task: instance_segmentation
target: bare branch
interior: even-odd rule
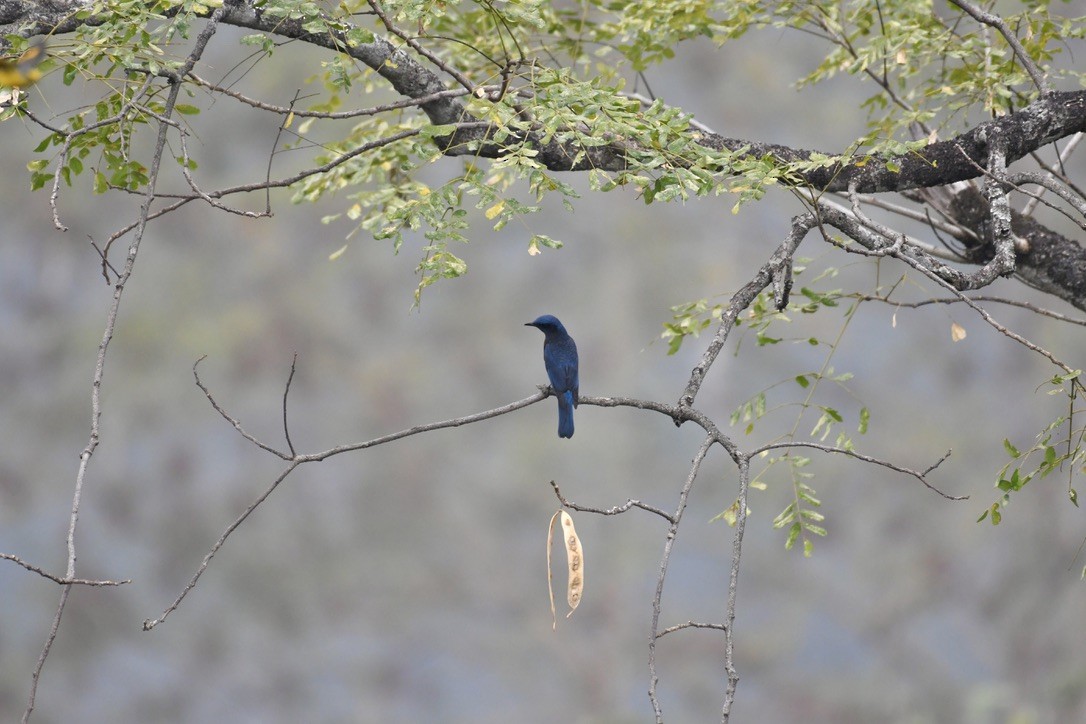
[[[143,622],[143,631],[150,631],[164,621],[172,612],[176,610],[187,595],[195,586],[207,568],[215,554],[222,548],[228,538],[271,494],[303,461],[295,459],[285,468],[269,487],[255,500],[224,531],[203,559],[192,578],[172,604],[166,608],[158,619],[148,619]]]
[[[317,462],[339,454],[368,448],[420,433],[468,424],[508,413],[543,400],[547,395],[543,393],[490,410],[446,421],[417,426],[413,428],[384,436],[365,442],[341,446],[318,453],[306,455],[287,455],[278,451],[245,432],[237,421],[228,415],[217,403],[196,374],[196,367],[203,358],[194,363],[194,373],[198,385],[218,412],[236,428],[245,438],[258,447],[288,461],[288,465],[265,491],[244,510],[223,532],[205,556],[189,582],[170,606],[156,619],[146,619],[143,625],[144,631],[149,631],[161,623],[176,609],[195,586],[215,555],[222,547],[230,536],[274,491],[295,469],[306,463]],[[284,405],[289,386],[289,378],[284,395]],[[292,363],[291,378],[295,371]]]
[[[790,287],[792,256],[806,235],[817,223],[816,217],[809,213],[793,218],[791,231],[785,240],[751,280],[732,296],[728,308],[721,316],[721,321],[713,338],[699,361],[692,370],[689,381],[677,405],[683,409],[692,405],[709,369],[717,357],[741,313],[776,279],[787,276]],[[787,302],[778,299],[778,309],[782,309]]]
[[[845,193],[840,195],[855,203],[856,201],[885,210],[906,218],[926,224],[935,229],[943,231],[956,237],[967,236],[975,238],[976,234],[970,228],[951,223],[932,219],[930,213],[923,212],[892,203],[878,196],[866,194],[853,194]],[[925,249],[930,253],[935,254],[941,251],[929,245]],[[945,258],[952,261],[961,259],[956,255],[947,254]],[[911,240],[911,243],[919,244],[919,240]]]
[[[922,472],[911,469],[886,460],[863,454],[851,449],[811,442],[799,441],[792,441],[768,444],[747,453],[752,457],[764,452],[777,449],[800,448],[814,449],[824,452],[843,455],[884,467],[914,477],[931,490],[947,500],[959,501],[967,500],[969,496],[953,496],[941,490],[929,482],[925,476],[938,467],[951,454],[949,450],[938,460]]]
[[[1006,177],[1007,183],[1014,185],[1016,189],[1022,191],[1018,187],[1023,184],[1034,184],[1054,193],[1071,206],[1082,216],[1086,218],[1086,201],[1074,193],[1068,188],[1056,180],[1053,176],[1034,172],[1017,172]],[[1086,219],[1079,219],[1065,212],[1066,216],[1084,230],[1086,230]],[[1031,195],[1030,202],[1041,202],[1043,196],[1039,193]],[[1022,215],[1027,215],[1025,209]]]
[[[1086,134],[1080,132],[1072,136],[1062,151],[1058,153],[1057,161],[1060,168],[1058,169],[1038,158],[1035,152],[1034,157],[1038,162],[1042,169],[1052,177],[1057,178],[1065,183],[1081,198],[1086,198],[1086,193],[1073,184],[1063,171],[1063,167],[1075,150]],[[1031,198],[1024,207],[1022,213],[1025,217],[1031,215],[1040,199],[1040,193],[1037,197]]]
[[[203,392],[214,409],[227,421],[247,440],[258,447],[282,459],[290,461],[297,456],[282,452],[262,442],[244,430],[239,420],[235,419],[221,407],[212,394],[200,378],[198,372],[198,365],[207,357],[205,355],[196,360],[192,368],[196,384]]]
[[[726,632],[726,627],[722,624],[689,621],[684,623],[675,625],[667,628],[659,632],[657,639],[661,638],[666,635],[674,632],[690,628],[701,629],[714,629]]]
[[[633,499],[628,499],[626,503],[607,509],[598,508],[582,505],[566,499],[562,494],[556,482],[552,480],[550,483],[558,499],[564,507],[581,512],[592,513],[607,516],[621,514],[635,507],[656,514],[671,523],[675,522],[674,518],[663,510]]]
[[[863,301],[877,301],[901,308],[918,308],[934,304],[952,304],[963,303],[965,298],[977,303],[996,303],[1021,308],[1060,321],[1080,326],[1086,326],[1086,319],[1077,319],[1027,302],[994,296],[977,295],[966,297],[952,297],[934,298],[910,302],[891,300],[889,296],[867,295],[859,295],[854,298]]]
[[[282,407],[283,413],[283,425],[285,438],[292,457],[296,455],[295,449],[291,440],[289,431],[287,409],[287,401],[291,383],[295,374],[297,357],[297,353],[295,351],[292,361],[290,372],[284,388]]]
[[[95,587],[110,586],[117,586],[131,583],[130,579],[118,581],[108,580],[99,580],[63,577],[56,576],[47,572],[39,567],[24,561],[17,556],[10,554],[0,552],[0,559],[9,560],[19,565],[28,570],[33,572],[58,584],[65,585],[83,585]]]
[[[1032,351],[1044,357],[1068,374],[1072,374],[1074,370],[1047,350],[1011,330],[994,319],[989,312],[937,274],[927,269],[912,259],[902,255],[902,260],[938,283],[955,295],[964,303],[976,312],[986,322],[997,331]],[[1076,379],[1074,384],[1082,388],[1082,383]]]
[[[656,693],[658,679],[655,660],[656,644],[659,637],[659,623],[664,585],[674,542],[691,489],[709,449],[718,441],[710,434],[703,442],[691,463],[686,480],[679,494],[677,507],[667,531],[652,607],[652,613],[648,660],[650,680],[648,694],[654,710],[657,724],[663,724],[662,709]]]
[[[738,463],[739,483],[738,507],[733,536],[733,550],[729,578],[728,596],[726,605],[724,631],[725,635],[725,670],[728,682],[722,707],[722,723],[727,724],[733,704],[739,677],[734,662],[734,625],[738,578],[747,511],[747,503],[750,481],[749,464],[750,456],[743,456]]]

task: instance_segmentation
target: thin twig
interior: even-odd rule
[[[982,319],[1000,333],[1017,342],[1028,349],[1044,357],[1068,374],[1075,372],[1072,368],[1054,356],[1052,353],[1009,329],[994,319],[990,313],[943,278],[912,259],[902,256],[902,260],[941,285],[981,316]],[[1075,384],[1082,385],[1076,379]]]
[[[285,116],[293,115],[298,118],[337,119],[350,119],[365,116],[377,115],[394,110],[421,106],[440,99],[461,97],[469,94],[470,90],[462,88],[454,88],[440,91],[415,98],[409,98],[377,106],[337,112],[326,112],[296,109],[292,106],[280,106],[250,98],[236,91],[219,86],[190,72],[189,76],[198,84],[205,87],[211,91],[225,95],[252,107]]]
[[[289,461],[293,459],[295,455],[282,452],[262,442],[244,430],[239,420],[233,417],[222,408],[199,376],[198,365],[208,356],[203,354],[194,364],[192,368],[196,384],[203,392],[214,409],[227,421],[247,440],[258,447],[283,459]]]
[[[726,626],[723,624],[688,621],[684,623],[675,625],[667,628],[658,633],[657,639],[661,638],[668,634],[689,628],[702,629],[713,629],[726,632]]]
[[[727,308],[722,315],[716,332],[699,361],[693,368],[687,385],[679,400],[679,407],[688,407],[692,405],[708,371],[716,359],[742,311],[749,307],[761,292],[777,279],[787,275],[790,280],[792,256],[805,236],[817,223],[816,215],[808,213],[792,218],[792,227],[787,237],[752,279],[733,295]]]
[[[280,474],[269,487],[255,500],[224,531],[206,555],[189,582],[171,605],[166,608],[158,619],[148,619],[143,622],[143,631],[150,631],[165,620],[172,612],[176,610],[187,595],[193,589],[207,568],[215,554],[222,548],[228,538],[271,494],[303,461],[294,459]]]
[[[292,457],[296,455],[295,449],[291,440],[289,432],[287,405],[288,396],[290,388],[296,369],[297,353],[295,352],[293,356],[290,372],[284,388],[282,407],[284,433],[289,450]]]
[[[996,303],[1025,309],[1042,316],[1046,316],[1056,320],[1080,326],[1086,326],[1086,319],[1078,319],[1022,301],[992,296],[980,295],[965,297],[951,297],[935,298],[910,302],[904,302],[892,300],[888,296],[870,295],[849,295],[860,301],[877,301],[901,308],[918,308],[934,304],[954,304],[963,303],[964,299],[968,299],[978,303]]]
[[[679,425],[688,421],[693,422],[700,427],[727,451],[733,461],[738,462],[740,455],[738,448],[732,440],[720,430],[712,419],[701,411],[691,407],[679,405],[669,405],[658,401],[618,397],[586,397],[582,395],[579,400],[580,404],[593,405],[603,407],[630,407],[658,412],[669,417]]]
[[[1045,172],[1060,180],[1080,198],[1086,198],[1086,193],[1074,183],[1067,175],[1065,171],[1065,164],[1086,134],[1080,132],[1071,136],[1064,148],[1057,156],[1058,169],[1040,159],[1036,152],[1031,154]],[[1021,214],[1028,216],[1032,214],[1039,200],[1039,196],[1044,194],[1042,189],[1038,197],[1031,197],[1024,207]]]
[[[1086,200],[1082,199],[1070,189],[1059,182],[1051,175],[1034,172],[1018,172],[1007,176],[1005,180],[1017,190],[1030,196],[1030,201],[1043,202],[1049,207],[1061,213],[1082,229],[1086,231],[1086,220],[1074,216],[1062,208],[1043,200],[1042,194],[1046,190],[1053,192],[1076,210],[1081,216],[1086,217]],[[1028,192],[1020,186],[1027,183],[1041,186],[1041,192]]]
[[[738,507],[733,538],[733,548],[729,578],[728,596],[726,605],[724,630],[725,636],[725,670],[727,678],[727,684],[721,712],[722,716],[722,724],[727,724],[734,701],[739,677],[734,661],[734,625],[738,578],[747,511],[747,502],[750,481],[749,472],[749,456],[743,456],[738,464],[739,484]]]
[[[931,490],[946,499],[956,501],[968,500],[969,496],[953,496],[941,490],[927,481],[925,476],[935,469],[950,456],[951,451],[947,451],[940,459],[923,471],[919,472],[886,460],[863,454],[851,449],[817,443],[801,441],[792,441],[768,444],[758,448],[748,453],[752,457],[771,450],[793,448],[797,447],[817,450],[828,453],[844,455],[869,463],[881,466],[914,477]]]
[[[861,202],[925,224],[931,227],[958,237],[964,236],[976,240],[977,236],[973,230],[953,223],[932,219],[930,214],[889,202],[878,196],[867,194],[855,194],[855,199]],[[834,194],[843,198],[849,198],[848,192],[838,192]],[[942,251],[929,245],[927,249],[930,253],[936,253]],[[947,260],[960,260],[960,256],[947,254]],[[918,243],[915,239],[910,243]]]
[[[271,216],[270,199],[270,191],[266,199],[266,208],[263,212],[253,211],[230,207],[214,199],[199,188],[189,169],[189,158],[186,140],[187,131],[179,128],[179,138],[182,156],[180,167],[183,176],[192,191],[200,198],[213,207],[229,213],[249,218],[263,218]],[[269,158],[269,172],[270,174],[271,158]],[[275,141],[278,141],[278,134]]]
[[[673,546],[689,495],[701,466],[710,448],[717,442],[711,434],[704,440],[692,462],[685,482],[680,492],[675,513],[671,517],[671,523],[667,530],[652,607],[651,629],[649,641],[648,664],[650,679],[648,694],[654,710],[657,724],[663,724],[662,709],[656,693],[658,680],[655,657],[657,640],[659,639],[659,623],[664,585]]]
[[[231,534],[249,517],[294,470],[305,463],[316,462],[344,453],[364,449],[425,432],[468,424],[508,413],[541,401],[547,397],[544,392],[494,409],[450,420],[422,425],[360,443],[340,446],[314,454],[287,456],[245,432],[237,421],[222,408],[199,379],[197,374],[197,384],[205,394],[215,409],[241,433],[245,438],[258,447],[288,461],[288,465],[265,491],[244,510],[224,531],[206,555],[187,585],[169,607],[156,619],[145,619],[143,628],[148,631],[160,624],[176,609],[195,586],[215,555],[222,547]],[[194,370],[203,357],[194,364]]]
[[[562,494],[556,482],[552,480],[551,484],[558,499],[564,507],[581,512],[597,514],[607,516],[624,513],[633,508],[638,508],[656,514],[671,523],[675,522],[674,518],[663,510],[634,499],[628,499],[626,503],[606,509],[582,505],[566,499]]]
[[[100,580],[60,577],[49,573],[39,567],[24,561],[17,556],[5,553],[0,553],[0,559],[12,561],[22,567],[54,582],[63,585],[83,585],[96,587],[107,586],[117,586],[131,583],[130,579],[118,581],[108,580]]]

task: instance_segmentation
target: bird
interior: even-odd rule
[[[579,403],[578,355],[575,342],[558,319],[551,315],[544,315],[525,325],[538,328],[545,336],[543,354],[545,366],[551,385],[557,398],[559,415],[558,434],[560,438],[571,438],[574,433],[573,410]]]
[[[0,87],[24,89],[32,85],[42,77],[41,70],[37,67],[47,56],[44,42],[39,39],[33,43],[19,57],[0,58]]]

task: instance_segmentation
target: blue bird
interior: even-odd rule
[[[544,333],[545,337],[543,352],[544,361],[549,380],[557,398],[559,414],[558,434],[559,438],[571,438],[574,433],[573,408],[579,405],[578,354],[575,342],[569,335],[560,321],[552,315],[543,315],[524,326],[534,326]]]

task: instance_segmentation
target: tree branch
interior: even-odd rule
[[[221,18],[223,23],[297,40],[350,56],[383,76],[402,97],[413,99],[430,98],[419,105],[434,125],[471,124],[435,141],[445,154],[499,158],[505,155],[510,146],[527,145],[538,153],[534,159],[552,171],[620,171],[628,168],[627,142],[621,139],[606,144],[585,146],[555,137],[546,142],[532,134],[514,133],[502,144],[491,142],[499,127],[480,123],[459,100],[444,93],[449,90],[437,74],[401,48],[378,36],[370,43],[351,45],[342,32],[310,33],[300,20],[265,14],[261,8],[241,3],[230,6]],[[796,174],[795,184],[823,191],[844,191],[853,185],[858,193],[878,193],[938,186],[981,176],[979,169],[989,166],[989,137],[997,132],[1004,141],[1005,164],[1009,164],[1054,141],[1086,130],[1086,91],[1050,92],[1017,112],[981,124],[955,138],[895,157],[854,156],[840,159],[830,165]],[[773,157],[780,165],[812,160],[816,152],[768,143],[730,138],[691,129],[697,142],[713,150],[734,152],[744,149],[743,158]],[[70,32],[81,23],[94,24],[94,16],[78,22],[70,13],[77,0],[55,0],[49,4],[53,11],[33,14],[19,2],[0,2],[0,18],[5,6],[20,6],[28,23],[23,32],[34,34]]]
[[[118,586],[131,583],[130,579],[120,580],[122,581],[88,579],[61,577],[51,574],[37,566],[24,561],[16,555],[4,553],[0,552],[0,559],[11,561],[30,571],[61,585],[84,585],[93,587],[114,586]]]
[[[91,427],[89,441],[80,456],[71,509],[67,538],[67,567],[65,579],[75,580],[76,547],[75,538],[84,484],[90,461],[99,443],[100,436],[99,423],[101,415],[101,389],[109,346],[113,336],[125,287],[133,271],[138,251],[146,229],[170,124],[164,120],[160,120],[153,158],[148,174],[149,180],[145,199],[139,211],[139,219],[133,241],[129,247],[124,267],[114,287],[114,293],[99,346],[91,390]],[[28,721],[34,709],[37,689],[43,667],[55,640],[71,589],[72,584],[67,582],[62,589],[53,622],[34,670],[25,710],[22,718],[24,723]],[[197,37],[194,47],[185,61],[185,72],[190,71],[204,51],[228,5],[224,4],[215,10],[207,24]],[[173,83],[170,88],[162,115],[167,119],[172,115],[181,89],[181,83]]]

